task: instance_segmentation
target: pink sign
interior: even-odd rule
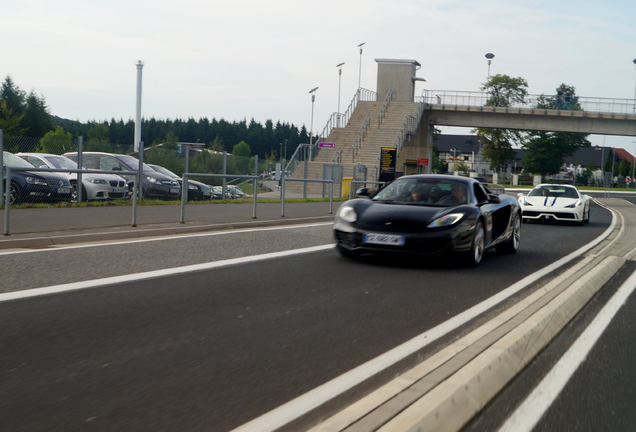
[[[318,147],[323,148],[330,148],[332,149],[336,147],[336,143],[322,142],[321,141],[318,145]]]

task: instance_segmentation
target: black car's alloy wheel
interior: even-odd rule
[[[509,239],[499,245],[496,249],[500,252],[507,253],[516,253],[518,250],[520,245],[521,225],[520,218],[517,213],[513,216],[512,227],[512,231]]]
[[[472,246],[468,256],[468,266],[475,266],[479,265],[483,257],[485,244],[485,234],[483,224],[480,220],[476,224],[473,236]]]
[[[9,193],[10,205],[18,204],[22,201],[21,190],[18,184],[11,182],[10,187]]]

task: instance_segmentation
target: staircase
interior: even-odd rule
[[[379,122],[378,115],[383,102],[359,102],[345,128],[333,128],[328,137],[320,141],[336,143],[336,149],[321,149],[311,162],[307,162],[307,178],[314,179],[323,179],[323,165],[328,164],[337,164],[343,167],[343,177],[354,177],[355,166],[360,164],[367,167],[367,180],[376,180],[379,172],[379,159],[381,147],[394,147],[396,143],[396,138],[403,126],[405,117],[409,115],[414,116],[417,112],[418,104],[411,102],[395,102],[391,101],[388,105],[384,118]],[[327,196],[329,191],[329,185],[318,183],[306,183],[307,197]],[[303,193],[303,182],[286,182],[286,193],[298,195]],[[292,173],[291,178],[305,178],[305,161],[298,163]],[[368,115],[371,121],[364,135],[359,148],[356,148],[361,129]],[[341,184],[334,184],[334,197],[340,196]]]

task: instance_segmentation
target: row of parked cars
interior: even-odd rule
[[[11,205],[26,201],[72,201],[77,199],[77,173],[29,172],[28,168],[43,168],[77,170],[78,153],[72,152],[59,155],[43,153],[18,153],[14,154],[4,151],[3,156],[4,165],[12,168],[10,184],[8,186]],[[82,173],[82,198],[90,200],[121,199],[129,198],[134,187],[135,175],[123,173],[127,171],[138,171],[139,163],[138,159],[128,155],[93,152],[83,152],[82,157],[83,168],[89,170],[112,171],[112,174],[96,173]],[[159,165],[143,164],[143,172],[141,183],[144,197],[172,200],[181,199],[182,179],[178,175]],[[195,180],[188,180],[188,200],[222,199],[223,195],[221,186],[211,186]],[[227,185],[225,197],[230,199],[242,197],[246,195],[235,185]],[[7,176],[3,170],[3,179]]]

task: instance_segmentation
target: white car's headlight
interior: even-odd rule
[[[344,221],[351,223],[355,222],[357,219],[357,215],[353,207],[348,206],[344,206],[339,209],[338,213],[338,217]]]
[[[582,205],[582,202],[579,198],[575,203],[565,206],[567,208],[574,208]]]
[[[464,215],[463,213],[452,213],[441,217],[435,220],[428,225],[428,228],[434,228],[448,226],[452,225],[460,221]]]
[[[532,206],[532,205],[527,199],[525,196],[521,196],[519,199],[519,203],[526,206]]]
[[[88,178],[86,181],[90,182],[88,183],[99,184],[107,184],[107,181],[103,179],[99,178]]]

